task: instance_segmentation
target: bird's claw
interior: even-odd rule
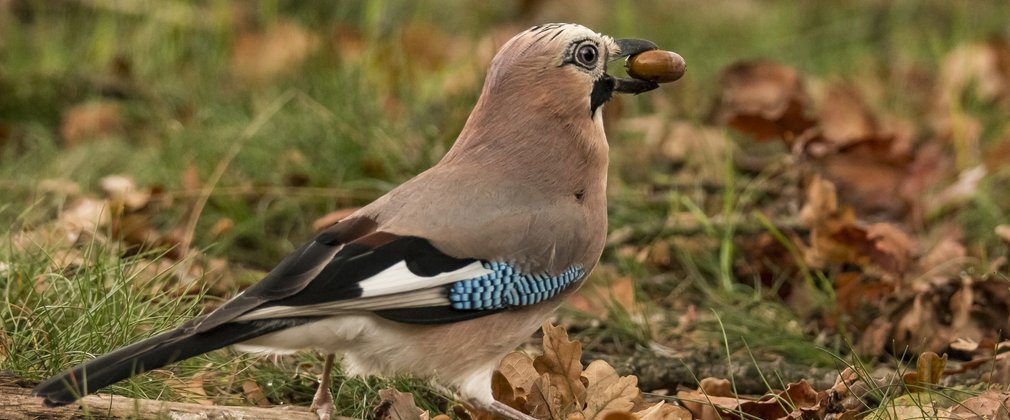
[[[309,410],[316,414],[319,420],[330,420],[335,407],[332,400],[332,396],[328,388],[320,388],[317,392],[313,399],[312,404]]]

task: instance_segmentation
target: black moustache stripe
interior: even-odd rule
[[[590,97],[590,118],[594,115],[596,110],[611,98],[615,87],[615,82],[613,78],[605,74],[594,82]]]

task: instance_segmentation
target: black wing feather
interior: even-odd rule
[[[316,236],[313,240],[303,245],[284,259],[260,281],[210,314],[203,321],[187,323],[187,327],[196,331],[206,331],[230,321],[270,301],[281,299],[297,294],[314,282],[319,276],[310,274],[319,267],[332,262],[334,255],[344,251],[351,253],[364,252],[357,248],[348,249],[346,244],[374,232],[377,226],[375,222],[367,218],[354,218],[339,222]]]
[[[449,256],[439,251],[425,238],[400,236],[376,230],[376,222],[366,218],[344,220],[321,233],[287,257],[258,283],[210,314],[193,319],[176,329],[106,354],[49,379],[35,388],[34,393],[45,398],[48,405],[61,405],[75,401],[79,396],[92,392],[133,375],[272,332],[319,319],[315,317],[286,317],[248,321],[234,320],[258,308],[274,306],[297,306],[351,299],[362,295],[359,283],[404,260],[411,273],[420,276],[431,276],[460,269],[477,260]],[[388,319],[409,323],[426,324],[454,322],[484,316],[499,311],[457,311],[448,306],[439,307],[381,310],[377,314]]]
[[[254,338],[271,332],[312,321],[314,318],[289,318],[224,324],[210,331],[195,333],[178,328],[119,349],[77,366],[38,385],[33,391],[34,395],[44,397],[46,406],[56,406],[72,403],[80,397],[137,374],[159,368],[168,364]]]

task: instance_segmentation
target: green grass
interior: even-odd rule
[[[916,66],[935,73],[943,56],[957,45],[1004,32],[1010,11],[1002,2],[860,1],[831,4],[776,1],[650,1],[586,2],[561,11],[549,4],[526,16],[513,3],[461,1],[422,3],[400,0],[338,4],[265,0],[244,8],[247,21],[235,17],[235,1],[170,2],[163,9],[131,11],[103,1],[61,2],[27,1],[30,20],[0,11],[0,222],[13,228],[0,234],[0,286],[3,290],[0,367],[37,380],[76,362],[174,326],[203,310],[205,303],[223,298],[197,293],[166,300],[153,290],[170,290],[178,279],[173,267],[152,274],[161,249],[127,256],[116,246],[97,241],[75,244],[86,264],[72,267],[54,266],[50,257],[66,247],[46,242],[14,246],[20,232],[38,231],[68,206],[67,197],[40,189],[41,179],[70,179],[86,194],[98,194],[101,177],[124,173],[142,186],[158,186],[174,197],[174,203],[148,215],[160,231],[182,226],[202,192],[186,191],[185,174],[193,170],[205,184],[220,166],[225,168],[209,195],[195,229],[194,248],[249,270],[267,270],[311,234],[311,221],[332,210],[361,205],[436,162],[452,143],[478,94],[484,71],[475,65],[479,38],[502,26],[521,28],[547,20],[579,22],[613,36],[647,38],[686,57],[690,70],[685,80],[646,95],[623,99],[624,118],[660,113],[664,118],[706,123],[716,95],[719,70],[736,60],[761,57],[785,62],[812,77],[884,86],[875,105],[926,126],[898,67]],[[774,189],[781,174],[746,175],[727,164],[716,190],[705,189],[702,178],[683,184],[679,173],[648,154],[640,135],[612,128],[611,231],[628,230],[632,238],[607,248],[603,263],[640,280],[638,295],[647,307],[648,323],[615,309],[597,333],[624,348],[663,339],[680,314],[669,311],[670,299],[694,300],[701,311],[712,309],[724,322],[701,324],[715,343],[724,335],[733,359],[746,362],[745,350],[811,364],[832,365],[833,354],[849,354],[841,337],[824,342],[767,289],[735,276],[733,262],[745,257],[734,238],[749,232],[774,232],[773,224],[757,216],[769,181]],[[314,354],[282,359],[279,365],[221,350],[115,386],[114,393],[165,399],[182,399],[166,379],[210,372],[205,388],[226,402],[241,402],[241,381],[255,379],[274,403],[309,404],[315,380],[299,364],[310,363],[316,373],[321,363]],[[231,61],[239,26],[271,28],[290,20],[319,36],[320,47],[292,71],[261,81],[246,81],[234,74]],[[1007,221],[1010,199],[1004,194],[1010,174],[1005,170],[983,183],[971,206],[955,214],[976,254],[998,256],[1001,245],[991,227]],[[113,102],[122,108],[122,130],[69,148],[60,137],[60,120],[73,105],[91,101]],[[375,405],[375,391],[390,384],[415,392],[424,407],[443,412],[448,401],[423,382],[407,379],[388,381],[335,378],[341,414],[361,417]],[[999,142],[1008,126],[1001,108],[967,97],[960,111],[978,117],[984,126],[984,144]],[[427,25],[433,34],[461,40],[447,58],[427,62],[444,44],[422,47],[400,40],[408,25]],[[656,267],[621,253],[621,246],[644,247],[658,240],[670,241],[674,267]],[[829,304],[833,297],[822,273],[803,273],[820,303]],[[362,50],[354,57],[333,40],[345,28],[360,35]],[[687,211],[697,216],[698,230],[686,233],[670,219]],[[235,222],[231,229],[215,237],[210,229],[223,218]],[[471,75],[476,82],[446,93],[446,84]],[[747,140],[734,135],[730,145],[745,147]],[[672,187],[656,193],[654,186],[668,182]],[[113,70],[124,62],[129,75]],[[681,246],[684,237],[698,246]],[[199,281],[199,291],[213,286]]]

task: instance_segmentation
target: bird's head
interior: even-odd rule
[[[617,78],[607,74],[607,65],[610,61],[657,49],[656,45],[650,41],[634,39],[614,39],[577,24],[548,24],[536,26],[520,33],[504,44],[492,60],[481,95],[463,130],[453,147],[443,159],[443,163],[472,160],[479,155],[485,156],[484,160],[524,162],[533,159],[574,159],[580,162],[596,162],[594,167],[605,167],[608,146],[602,120],[602,106],[616,93],[642,93],[659,87],[655,81]],[[533,152],[540,156],[527,156]]]
[[[608,62],[658,48],[655,44],[647,40],[631,39],[616,39],[576,24],[549,24],[536,26],[515,36],[503,46],[492,61],[485,85],[484,95],[528,101],[525,107],[536,109],[545,104],[556,112],[565,110],[592,118],[611,97],[615,92],[637,94],[657,88],[657,83],[645,80],[616,78],[606,73]]]

